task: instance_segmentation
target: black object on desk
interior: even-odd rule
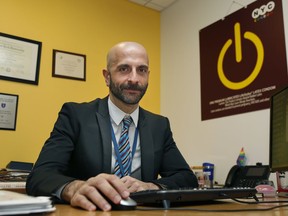
[[[10,161],[7,165],[6,168],[8,169],[15,170],[30,171],[31,171],[33,167],[33,163],[25,162],[14,161]]]
[[[252,198],[257,199],[256,196],[257,190],[254,188],[206,188],[202,189],[183,189],[173,190],[175,189],[167,190],[151,190],[135,192],[130,194],[130,197],[138,203],[141,204],[163,204],[164,208],[166,209],[170,207],[170,204],[175,203],[187,202],[187,203],[203,201],[212,201],[218,199],[242,198]]]

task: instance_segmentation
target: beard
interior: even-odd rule
[[[145,93],[148,87],[148,83],[145,85],[141,86],[137,84],[133,84],[129,83],[125,84],[117,85],[113,82],[112,78],[110,76],[110,83],[109,88],[111,93],[118,99],[124,103],[128,104],[133,105],[137,104],[141,100]],[[136,94],[132,94],[126,93],[122,90],[136,90],[139,92]]]

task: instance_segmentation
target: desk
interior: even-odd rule
[[[145,211],[141,210],[129,211],[112,211],[108,212],[98,211],[91,212],[80,209],[74,208],[68,205],[62,205],[56,204],[56,212],[50,213],[44,216],[181,216],[185,215],[202,216],[231,216],[229,215],[238,216],[284,216],[288,215],[288,207],[285,207],[267,211],[256,211],[234,212],[200,212],[188,210],[157,210]],[[261,209],[271,207],[277,205],[282,205],[285,203],[279,204],[275,203],[269,204],[252,204],[252,205],[237,203],[233,201],[228,200],[222,201],[217,202],[209,204],[201,205],[193,205],[186,208],[211,209],[218,209],[218,210],[222,209],[226,209],[230,210],[235,209]]]

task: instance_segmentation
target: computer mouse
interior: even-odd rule
[[[137,206],[137,202],[135,201],[129,197],[130,198],[125,199],[122,199],[119,204],[110,203],[112,207],[112,210],[135,210]]]
[[[258,185],[254,188],[256,189],[258,193],[262,193],[264,197],[275,197],[276,195],[276,191],[275,187],[274,187],[270,185],[269,185],[261,184],[263,185]]]

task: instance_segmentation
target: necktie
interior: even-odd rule
[[[129,140],[129,136],[128,134],[130,125],[132,122],[132,118],[129,116],[125,116],[123,120],[123,124],[121,133],[120,138],[118,143],[119,153],[121,161],[123,168],[123,174],[122,174],[118,160],[116,160],[114,171],[114,174],[120,177],[120,178],[129,174],[129,169],[131,165],[131,150]]]

